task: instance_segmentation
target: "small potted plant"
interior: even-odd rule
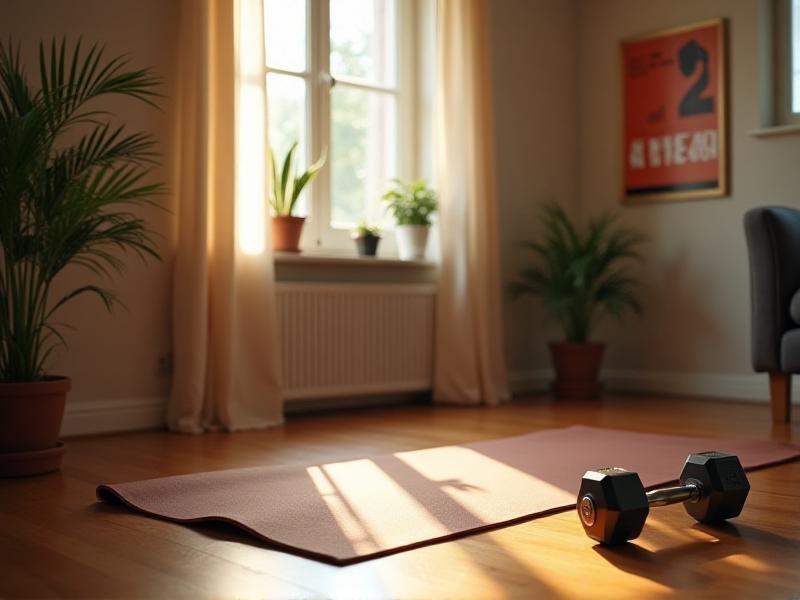
[[[69,51],[64,41],[39,46],[39,90],[30,86],[18,49],[11,44],[0,46],[0,476],[32,475],[59,469],[65,446],[58,440],[70,379],[47,372],[47,362],[54,349],[65,342],[56,319],[60,309],[75,298],[93,294],[110,310],[115,299],[113,292],[91,281],[56,293],[66,282],[55,281],[66,267],[73,267],[73,275],[108,276],[125,266],[116,251],[131,250],[143,257],[159,257],[147,223],[135,213],[137,207],[149,205],[163,186],[146,181],[154,156],[154,138],[144,133],[125,133],[122,127],[112,126],[95,101],[112,94],[151,104],[158,81],[146,70],[128,70],[122,57],[106,60],[98,45],[82,53],[80,41]]]
[[[376,256],[378,245],[381,239],[380,232],[380,228],[376,226],[372,226],[363,221],[357,225],[351,236],[356,243],[357,251],[359,256]]]
[[[436,192],[428,187],[424,179],[408,182],[397,179],[392,179],[392,186],[383,196],[397,223],[395,230],[400,258],[404,260],[419,260],[424,259],[426,251],[431,219],[438,206]]]
[[[278,170],[273,151],[269,150],[269,162],[271,178],[269,201],[272,211],[271,228],[273,249],[277,251],[300,252],[299,245],[305,218],[294,214],[301,192],[317,175],[324,165],[326,160],[325,152],[303,173],[298,174],[294,166],[294,155],[299,143],[295,142],[290,148],[285,157],[279,172]]]
[[[590,341],[591,332],[603,316],[611,316],[621,319],[628,310],[640,315],[642,308],[638,294],[639,283],[626,264],[633,260],[640,260],[639,246],[645,239],[637,232],[615,226],[616,215],[606,213],[590,220],[585,228],[576,228],[560,206],[548,203],[541,211],[542,231],[537,240],[524,243],[534,254],[536,261],[532,266],[522,269],[511,289],[517,294],[531,294],[541,297],[545,307],[564,329],[565,341],[550,343],[550,349],[556,375],[554,391],[558,398],[593,398],[599,396],[602,388],[598,378],[605,347],[603,343]]]

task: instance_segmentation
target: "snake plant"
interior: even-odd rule
[[[310,166],[307,170],[300,174],[293,172],[294,155],[299,144],[295,142],[288,151],[285,157],[279,174],[274,154],[271,148],[268,155],[271,177],[271,184],[269,202],[275,216],[292,216],[300,195],[306,185],[313,181],[326,162],[326,154],[324,150],[319,159]]]

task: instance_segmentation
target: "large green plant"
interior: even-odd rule
[[[39,44],[39,89],[30,86],[18,49],[11,42],[0,48],[0,382],[28,382],[42,380],[48,355],[64,339],[55,320],[58,309],[81,295],[96,295],[109,310],[116,299],[112,291],[90,282],[51,299],[51,284],[67,265],[85,268],[94,276],[105,277],[122,271],[123,263],[116,251],[131,249],[143,257],[159,257],[146,222],[130,210],[137,205],[150,204],[162,186],[146,181],[154,158],[152,137],[143,133],[126,133],[123,127],[112,125],[107,114],[93,100],[114,94],[152,104],[158,80],[147,70],[129,70],[123,58],[106,59],[102,48],[96,45],[85,51],[79,42],[67,49],[67,43],[53,41],[48,47]]]
[[[428,188],[425,180],[405,182],[399,179],[392,179],[392,186],[383,196],[398,225],[419,225],[430,226],[431,218],[438,206],[437,196],[433,189]]]
[[[271,184],[269,196],[269,201],[275,216],[292,216],[300,195],[306,185],[313,181],[326,162],[326,154],[324,150],[318,160],[302,173],[297,173],[294,164],[294,154],[298,146],[296,141],[288,150],[279,173],[273,151],[270,149],[268,157],[271,174]]]
[[[615,226],[616,215],[606,213],[594,218],[582,229],[575,226],[561,207],[555,204],[547,204],[541,210],[541,240],[525,242],[525,246],[535,254],[535,265],[522,269],[511,289],[518,294],[532,294],[541,297],[546,308],[563,328],[567,341],[579,343],[588,341],[593,328],[600,318],[607,315],[621,319],[628,310],[641,314],[642,307],[638,294],[639,282],[629,268],[631,259],[640,260],[639,248],[644,239],[638,232]]]

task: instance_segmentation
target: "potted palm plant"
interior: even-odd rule
[[[294,155],[298,146],[296,141],[289,149],[279,171],[272,148],[269,152],[269,162],[271,178],[269,201],[272,212],[271,228],[273,249],[277,251],[300,252],[299,245],[305,218],[294,215],[302,189],[314,179],[325,164],[326,156],[324,151],[318,160],[302,173],[297,174],[294,164]]]
[[[438,205],[436,192],[429,188],[424,180],[405,182],[399,179],[393,179],[391,188],[384,194],[383,198],[394,217],[397,225],[395,229],[399,255],[402,260],[420,260],[425,258],[428,236],[432,217]]]
[[[557,397],[592,398],[601,394],[601,384],[597,381],[606,344],[590,340],[590,335],[601,318],[611,316],[621,319],[628,310],[640,315],[642,308],[638,294],[639,283],[629,268],[630,261],[642,259],[638,249],[645,238],[635,231],[615,226],[616,215],[606,213],[589,220],[585,228],[577,228],[558,204],[547,204],[541,210],[542,234],[540,240],[526,242],[525,246],[533,252],[536,263],[521,270],[511,289],[517,294],[531,294],[541,297],[545,307],[560,324],[566,340],[549,344],[556,377],[554,391]]]
[[[53,283],[67,266],[83,270],[92,278],[104,278],[124,268],[118,250],[131,250],[143,257],[159,257],[146,222],[131,211],[134,207],[150,204],[162,186],[146,181],[154,158],[154,139],[145,133],[127,133],[122,126],[113,126],[93,101],[115,94],[151,104],[158,82],[148,70],[129,70],[123,58],[106,59],[102,49],[96,45],[84,52],[79,42],[69,49],[64,41],[51,43],[48,49],[39,44],[39,89],[30,86],[18,49],[10,43],[0,48],[0,476],[28,475],[58,469],[65,448],[58,439],[70,378],[49,373],[46,366],[54,348],[65,342],[56,319],[61,307],[84,294],[96,296],[108,310],[115,302],[114,292],[90,280],[63,294],[55,294]]]
[[[362,221],[353,231],[351,235],[356,244],[357,250],[359,256],[376,256],[378,245],[381,239],[379,226],[374,226]]]

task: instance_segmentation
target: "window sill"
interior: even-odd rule
[[[791,124],[787,125],[782,125],[765,127],[754,129],[747,131],[747,135],[752,137],[761,138],[800,134],[800,124]]]
[[[427,260],[403,260],[393,257],[363,257],[346,254],[303,252],[299,253],[287,252],[274,252],[274,262],[277,264],[348,267],[365,268],[373,267],[382,268],[414,268],[429,269],[436,268],[437,263]]]

